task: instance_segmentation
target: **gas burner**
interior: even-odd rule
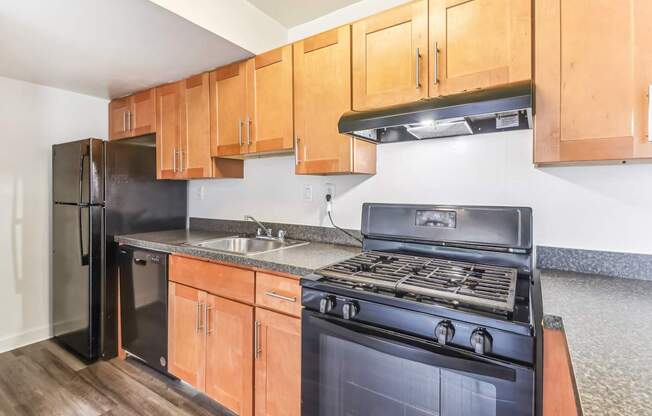
[[[399,297],[409,293],[411,298],[421,302],[425,298],[438,300],[453,305],[486,309],[502,313],[512,312],[514,308],[517,270],[512,268],[484,265],[436,258],[395,254],[390,255],[379,252],[369,251],[340,263],[316,271],[323,276],[337,279],[355,286],[359,290],[379,292],[381,290]]]

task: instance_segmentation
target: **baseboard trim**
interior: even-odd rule
[[[49,324],[44,326],[35,328],[16,334],[0,337],[0,353],[9,351],[34,343],[48,339],[52,337],[52,328]]]

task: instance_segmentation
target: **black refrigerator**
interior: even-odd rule
[[[53,186],[52,231],[52,322],[55,341],[89,362],[100,357],[107,359],[117,355],[117,321],[118,261],[117,244],[113,241],[114,235],[185,228],[187,212],[187,185],[185,181],[165,181],[156,179],[156,158],[155,135],[110,142],[97,139],[88,139],[54,145],[52,149]]]

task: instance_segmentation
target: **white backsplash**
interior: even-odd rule
[[[328,225],[323,199],[326,183],[335,184],[334,217],[339,226],[360,229],[362,202],[426,203],[430,204],[522,205],[534,208],[535,244],[613,251],[652,253],[652,193],[648,190],[652,182],[652,163],[634,163],[597,166],[575,166],[536,168],[532,163],[532,130],[382,145],[378,147],[378,166],[376,176],[294,176],[294,158],[289,156],[245,161],[245,179],[192,181],[189,188],[189,215],[197,217],[232,219],[241,219],[245,213],[262,220],[313,225]],[[313,185],[312,202],[304,201],[304,185]],[[204,187],[204,200],[199,199],[199,189]]]

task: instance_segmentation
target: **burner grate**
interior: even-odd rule
[[[328,278],[338,279],[364,285],[365,288],[389,291],[397,295],[408,295],[438,299],[457,305],[476,307],[502,312],[513,312],[514,307],[517,273],[516,269],[434,258],[385,253],[370,251],[336,264],[331,265],[319,270],[318,273]]]

